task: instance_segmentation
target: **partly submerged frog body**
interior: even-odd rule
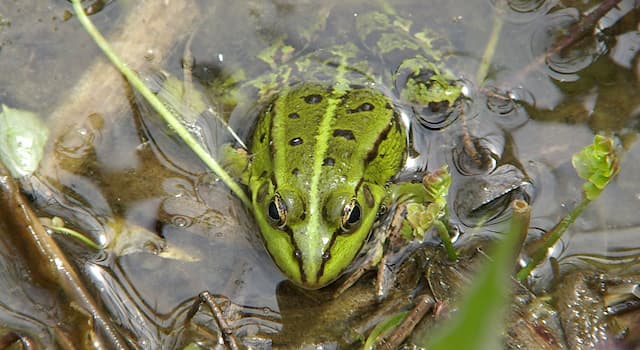
[[[400,121],[388,99],[378,91],[369,88],[353,89],[328,88],[318,84],[301,84],[278,96],[260,118],[252,139],[249,184],[255,214],[268,250],[277,264],[293,281],[308,287],[320,287],[330,282],[344,271],[362,247],[375,220],[381,204],[387,194],[385,184],[402,168],[406,151],[406,137]]]
[[[440,68],[442,57],[436,48],[438,40],[430,34],[410,31],[411,23],[391,15],[374,12],[356,16],[353,30],[358,33],[358,39],[337,36],[327,44],[313,45],[314,49],[296,50],[286,44],[286,39],[275,40],[276,44],[257,55],[258,59],[270,66],[273,71],[248,81],[236,80],[221,82],[212,88],[212,94],[238,101],[235,112],[259,111],[250,139],[249,158],[233,152],[227,162],[235,169],[243,169],[242,174],[235,174],[248,186],[253,209],[265,246],[275,262],[288,278],[300,286],[313,289],[326,286],[347,271],[358,255],[369,254],[361,251],[381,210],[401,199],[425,203],[430,200],[421,184],[391,184],[393,178],[404,166],[410,148],[406,128],[401,118],[401,112],[449,114],[456,109],[461,95],[461,87]]]

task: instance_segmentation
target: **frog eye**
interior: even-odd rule
[[[273,198],[269,204],[268,209],[268,216],[271,221],[271,224],[278,228],[282,229],[286,226],[287,210],[286,206],[280,195],[276,194]]]
[[[361,212],[360,205],[354,197],[343,209],[343,214],[341,222],[341,228],[344,232],[348,232],[352,230],[360,224],[361,218]]]

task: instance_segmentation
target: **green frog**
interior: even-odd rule
[[[256,56],[271,68],[271,72],[243,82],[243,74],[233,74],[227,81],[213,84],[212,95],[226,95],[248,107],[242,112],[257,111],[247,152],[232,150],[227,152],[226,163],[240,181],[247,186],[255,216],[265,247],[280,270],[295,284],[308,289],[317,289],[328,285],[357,266],[354,261],[379,261],[381,244],[366,252],[365,243],[372,240],[371,233],[382,211],[401,202],[414,202],[424,209],[432,199],[420,182],[400,182],[395,177],[404,167],[411,148],[404,115],[428,113],[447,114],[456,112],[462,98],[461,85],[441,67],[443,59],[440,49],[447,42],[428,32],[415,30],[411,22],[390,13],[372,12],[355,15],[352,30],[357,36],[338,35],[297,51],[282,38]],[[382,244],[385,238],[377,238]]]

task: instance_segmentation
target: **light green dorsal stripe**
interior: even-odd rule
[[[284,108],[283,103],[276,102],[274,105],[274,109],[272,112],[272,118],[271,122],[272,128],[269,140],[280,140],[280,142],[285,142],[286,132],[284,125],[286,117],[283,116],[282,108]],[[275,178],[280,179],[285,178],[287,160],[286,162],[286,146],[285,149],[277,150],[275,154],[274,162],[272,168],[274,172]],[[289,87],[285,85],[281,89],[279,93],[280,96],[286,96],[289,92]],[[283,81],[287,81],[290,77],[291,71],[286,69],[281,75],[283,76]],[[276,144],[276,148],[280,146]]]
[[[322,255],[326,242],[322,242],[322,229],[321,225],[322,213],[320,193],[320,181],[323,170],[323,161],[327,153],[331,132],[332,123],[335,118],[336,110],[341,97],[347,92],[348,85],[344,79],[347,65],[347,60],[345,56],[342,56],[341,62],[337,69],[336,82],[320,124],[316,138],[316,147],[313,157],[313,164],[309,195],[309,221],[306,234],[307,238],[302,242],[298,241],[299,245],[306,244],[306,247],[298,247],[305,253],[314,256],[307,256],[306,263],[304,269],[308,279],[315,280],[322,261]],[[307,265],[309,262],[311,266]]]

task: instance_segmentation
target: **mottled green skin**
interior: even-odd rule
[[[428,106],[432,102],[453,104],[461,94],[451,79],[438,71],[439,53],[431,48],[431,40],[422,33],[399,33],[393,29],[394,24],[406,29],[407,22],[399,23],[386,14],[373,13],[359,17],[355,24],[361,43],[339,42],[326,48],[290,58],[280,65],[270,61],[282,53],[291,54],[291,48],[284,46],[269,48],[258,57],[276,69],[274,73],[260,76],[245,85],[239,96],[253,96],[265,106],[259,114],[250,145],[250,158],[244,178],[250,190],[254,213],[266,247],[278,267],[295,283],[306,288],[320,288],[332,282],[348,269],[366,241],[382,203],[393,195],[387,185],[396,173],[402,169],[407,153],[407,136],[398,114],[397,104]],[[347,229],[341,228],[353,206],[357,201],[361,220]],[[281,221],[276,221],[269,216],[272,202],[282,204]],[[398,67],[394,73],[381,69],[382,63]],[[414,81],[412,76],[428,77],[422,81]],[[399,85],[395,80],[399,77],[403,80]],[[374,56],[378,64],[372,63]]]
[[[388,98],[378,91],[368,88],[346,90],[334,89],[329,93],[326,86],[315,84],[300,84],[279,95],[260,118],[253,137],[251,151],[253,157],[249,181],[256,217],[268,250],[278,266],[294,281],[309,288],[321,287],[329,283],[348,267],[364,243],[386,193],[384,185],[403,165],[406,147],[406,136]],[[286,228],[282,230],[272,226],[267,215],[269,203],[277,191],[288,207]],[[362,219],[359,226],[348,232],[341,231],[342,208],[355,197],[360,205]],[[304,102],[312,100],[308,96],[323,96],[318,103]],[[360,108],[365,103],[368,110]]]

